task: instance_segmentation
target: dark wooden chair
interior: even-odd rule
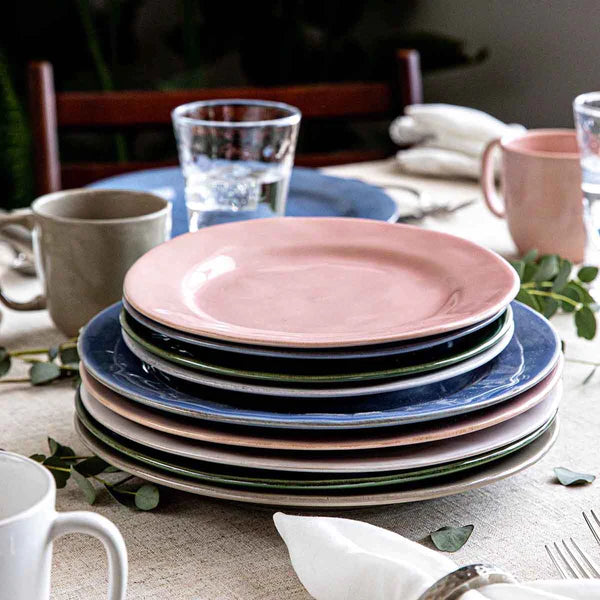
[[[170,112],[178,105],[192,101],[225,98],[265,99],[283,102],[299,107],[303,114],[303,120],[330,119],[375,119],[390,118],[399,114],[406,105],[423,101],[419,54],[414,50],[398,50],[396,54],[396,81],[318,84],[286,87],[246,88],[212,88],[178,91],[55,92],[52,64],[45,62],[34,62],[29,65],[30,112],[34,144],[36,191],[40,194],[83,185],[102,178],[125,172],[175,164],[165,162],[61,163],[57,131],[98,130],[118,130],[129,128],[153,127],[170,123]],[[316,167],[384,158],[386,154],[380,150],[355,150],[320,154],[297,154],[296,165]]]

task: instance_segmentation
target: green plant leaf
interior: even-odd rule
[[[59,353],[60,359],[62,364],[67,365],[75,365],[79,363],[80,358],[76,346],[67,346],[69,347],[60,348]]]
[[[578,336],[590,340],[595,337],[597,325],[596,324],[596,319],[594,313],[586,306],[584,306],[575,313],[575,321]]]
[[[34,455],[30,455],[29,458],[37,462],[42,463],[46,458],[47,457],[43,454],[32,454]]]
[[[53,346],[49,348],[48,353],[48,357],[49,361],[54,361],[58,355],[59,354],[59,350],[57,346]]]
[[[96,490],[90,481],[82,474],[76,469],[76,465],[72,464],[70,468],[71,475],[73,479],[81,490],[82,490],[87,501],[91,505],[93,505],[96,499]]]
[[[593,266],[583,266],[578,272],[577,276],[580,281],[586,283],[592,282],[596,278],[598,274],[598,268]]]
[[[71,474],[70,471],[70,464],[57,456],[50,456],[43,461],[43,465],[48,468],[54,477],[57,488],[64,488]]]
[[[522,280],[524,274],[525,266],[525,262],[521,260],[517,260],[515,261],[510,261],[511,266],[514,268],[518,275],[520,280]]]
[[[525,266],[522,278],[522,282],[525,283],[531,282],[534,278],[538,270],[538,266],[534,263],[526,263]]]
[[[51,437],[48,437],[47,440],[50,452],[52,457],[60,458],[62,460],[66,461],[68,465],[75,461],[75,459],[66,457],[74,457],[76,452],[70,447],[64,446]]]
[[[556,255],[545,255],[540,260],[537,270],[533,279],[537,283],[553,279],[559,272],[559,257]]]
[[[521,302],[541,313],[541,307],[538,298],[532,295],[526,290],[521,288],[516,296],[516,300]]]
[[[29,372],[31,382],[33,386],[48,384],[61,376],[61,370],[56,364],[49,362],[35,362],[32,366]]]
[[[0,377],[2,377],[7,374],[10,370],[11,366],[11,358],[9,354],[4,352],[4,356],[0,356]]]
[[[97,456],[93,456],[80,462],[74,467],[77,472],[84,477],[88,477],[92,476],[97,475],[105,471],[110,466],[107,462]]]
[[[560,484],[564,486],[581,485],[593,483],[596,478],[594,475],[576,472],[564,467],[555,467],[554,472]]]
[[[578,289],[571,287],[570,283],[562,290],[561,295],[565,296],[577,302],[581,302],[580,294]],[[561,301],[561,306],[562,310],[566,312],[571,313],[575,311],[575,307],[571,304],[563,301]]]
[[[143,484],[137,491],[135,495],[135,504],[138,509],[146,511],[152,510],[158,506],[160,498],[160,494],[157,486],[150,484]]]
[[[470,537],[474,529],[474,525],[468,525],[460,527],[443,527],[431,533],[430,536],[433,543],[438,550],[446,552],[454,552],[463,547]]]
[[[537,260],[538,256],[539,253],[537,249],[533,249],[529,251],[520,259],[525,263],[533,263]]]
[[[560,306],[559,302],[553,298],[548,297],[543,299],[543,314],[546,318],[550,319],[557,311]]]
[[[568,282],[573,267],[571,262],[563,258],[560,265],[559,271],[553,283],[551,290],[553,292],[560,293]]]
[[[595,303],[595,300],[584,286],[584,285],[580,283],[575,281],[571,281],[568,285],[579,292],[580,297],[582,302],[586,304],[591,304]]]
[[[108,485],[104,485],[105,488],[111,497],[119,503],[132,509],[135,505],[135,495],[131,493],[127,493],[119,490],[116,487]]]

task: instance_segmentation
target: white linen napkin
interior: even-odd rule
[[[397,152],[398,165],[404,172],[422,175],[451,176],[478,178],[480,173],[480,158],[486,146],[491,140],[508,135],[518,135],[526,131],[523,126],[515,124],[506,124],[488,114],[472,108],[442,104],[420,104],[405,107],[405,116],[399,117],[392,122],[389,128],[390,138],[399,145],[415,145],[411,148]]]
[[[363,522],[333,517],[302,517],[276,513],[273,518],[277,529],[287,545],[293,567],[305,588],[317,600],[415,600],[437,580],[458,567],[446,554],[434,551],[394,533]],[[463,600],[589,600],[600,597],[600,580],[539,581],[515,585],[496,584],[463,594]]]

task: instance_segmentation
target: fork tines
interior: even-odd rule
[[[546,550],[555,567],[563,579],[583,579],[600,578],[600,570],[572,538],[569,538],[570,546],[565,540],[561,540],[562,547],[557,542],[551,546],[545,545]]]
[[[582,513],[585,521],[589,528],[597,543],[600,544],[600,521],[594,510],[590,510],[590,516],[587,515],[585,511]]]

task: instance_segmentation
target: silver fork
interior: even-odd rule
[[[582,514],[584,519],[596,541],[600,546],[600,521],[594,510],[590,510],[590,515],[588,516],[585,511]]]
[[[545,549],[562,579],[600,579],[600,573],[599,569],[573,539],[569,537],[570,545],[565,540],[561,540],[561,545],[555,542],[552,546],[545,544]]]

